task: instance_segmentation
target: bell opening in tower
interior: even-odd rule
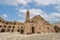
[[[28,9],[26,12],[26,22],[29,21],[30,21],[30,13]]]

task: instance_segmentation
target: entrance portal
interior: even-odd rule
[[[24,32],[23,28],[21,31],[21,34],[25,33]]]
[[[55,28],[54,26],[55,32],[60,32],[60,27],[59,26],[55,26]]]
[[[33,26],[32,29],[32,33],[35,33],[34,28]]]
[[[25,33],[24,32],[24,28],[22,26],[21,28],[21,34]]]

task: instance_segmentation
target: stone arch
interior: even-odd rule
[[[8,23],[10,22],[5,22],[6,25],[10,24]]]
[[[60,27],[58,26],[54,26],[55,32],[60,32]]]
[[[2,21],[3,24],[5,21]]]
[[[11,28],[11,26],[8,26],[8,28]]]
[[[35,29],[36,28],[32,27],[32,33],[35,33]]]
[[[9,27],[6,31],[6,32],[10,32],[10,31]]]
[[[24,27],[21,27],[21,31],[20,29],[22,35],[24,32]]]
[[[5,32],[5,29],[1,29],[1,32]]]
[[[12,29],[11,32],[14,32],[14,29]]]
[[[0,21],[1,22],[2,22],[1,18]]]
[[[3,26],[3,28],[7,28],[7,26]]]
[[[18,26],[17,32],[20,32],[20,26]]]
[[[0,29],[2,26],[3,25],[0,25]]]
[[[14,28],[15,28],[15,26],[11,27]]]
[[[19,32],[20,32],[20,29],[16,30]]]
[[[33,23],[31,29],[32,33],[35,33],[35,28]]]

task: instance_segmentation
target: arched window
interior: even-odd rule
[[[1,32],[5,32],[5,29],[1,29]]]
[[[3,28],[6,28],[8,26],[3,26]]]
[[[8,25],[10,23],[6,22],[4,23]]]
[[[0,29],[2,26],[3,25],[0,25]]]
[[[15,30],[13,29],[10,31],[13,32]]]
[[[11,26],[8,26],[8,28],[11,28]]]
[[[8,28],[6,32],[10,32],[10,28],[9,30]]]
[[[20,29],[16,30],[19,32],[20,32]]]
[[[54,26],[55,32],[60,32],[60,27],[58,26]]]
[[[13,24],[16,25],[16,23]]]
[[[4,23],[4,21],[1,22]]]
[[[2,21],[1,19],[0,22]]]
[[[24,29],[22,26],[21,29]]]
[[[15,26],[12,27],[15,28]]]

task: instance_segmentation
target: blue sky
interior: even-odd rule
[[[0,0],[0,17],[4,18],[6,20],[12,21],[16,20],[17,21],[24,22],[25,20],[25,13],[28,9],[30,12],[30,18],[32,18],[34,16],[39,15],[43,17],[43,18],[51,23],[60,22],[60,0]]]

